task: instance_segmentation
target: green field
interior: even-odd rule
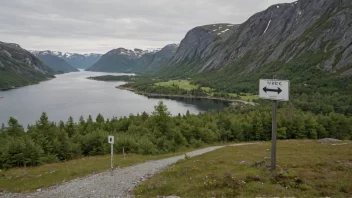
[[[192,83],[188,80],[170,80],[166,82],[160,82],[153,84],[157,86],[172,87],[176,87],[189,91],[194,89],[198,89],[199,87],[198,85],[190,84]],[[260,98],[256,95],[254,95],[247,93],[241,93],[240,98],[238,99],[246,101],[251,101],[259,99]],[[209,87],[201,87],[201,89],[209,93],[210,93],[213,97],[215,93],[213,89]],[[234,98],[236,98],[238,95],[234,93],[229,93],[230,96]]]
[[[159,82],[154,84],[157,86],[163,86],[168,87],[177,86],[181,89],[184,89],[189,91],[194,89],[198,89],[199,87],[200,86],[191,84],[191,82],[187,80],[170,80],[166,82]],[[211,92],[212,90],[211,88],[207,87],[202,87],[200,88],[207,92]]]
[[[183,197],[275,197],[352,197],[352,144],[339,145],[325,144],[320,144],[315,141],[301,140],[291,140],[289,141],[279,141],[277,148],[277,160],[278,168],[277,172],[271,172],[268,167],[270,164],[270,142],[265,142],[260,144],[235,147],[227,147],[196,157],[182,160],[171,166],[161,173],[151,178],[143,183],[134,190],[134,194],[138,197],[151,197],[171,195],[175,195]]]

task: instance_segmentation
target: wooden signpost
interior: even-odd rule
[[[108,143],[112,144],[111,145],[111,175],[113,172],[113,150],[114,140],[114,136],[108,136]]]
[[[289,101],[289,89],[290,83],[288,80],[266,79],[260,79],[259,88],[259,96],[262,100],[263,99],[273,100],[272,107],[272,138],[271,159],[271,170],[276,170],[276,138],[277,128],[276,115],[278,103],[278,101]]]

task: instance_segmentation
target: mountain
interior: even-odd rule
[[[87,71],[92,71],[111,72],[131,72],[138,65],[138,61],[142,56],[143,55],[149,52],[139,49],[130,50],[123,48],[119,48],[110,51],[102,56],[99,61],[95,63],[92,67],[88,68]]]
[[[153,73],[160,70],[163,66],[167,65],[175,53],[179,45],[177,44],[171,44],[164,47],[158,51],[156,51],[149,53],[144,54],[139,60],[139,67],[135,69],[136,72],[141,73]]]
[[[59,57],[65,60],[71,65],[77,68],[85,69],[90,67],[94,64],[100,59],[102,55],[93,53],[87,54],[68,53],[60,53]]]
[[[271,78],[275,75],[279,78],[291,79],[300,82],[314,78],[319,75],[352,76],[352,1],[348,0],[301,0],[291,3],[279,4],[271,6],[266,10],[256,14],[240,25],[218,24],[196,27],[188,32],[167,67],[162,69],[160,74],[168,76],[193,76],[203,84],[210,84],[215,83],[220,87],[232,86],[238,82],[246,83],[261,78]],[[207,76],[207,78],[198,78],[198,76]]]
[[[87,70],[88,71],[116,72],[130,72],[147,73],[159,70],[160,67],[165,64],[166,65],[176,51],[178,45],[174,44],[170,44],[172,45],[168,45],[161,49],[152,51],[138,49],[130,50],[122,48],[115,49],[110,51],[102,56],[100,60]]]
[[[63,72],[63,73],[79,71],[79,70],[71,65],[66,61],[58,56],[58,52],[52,51],[46,50],[48,51],[32,51],[32,53],[36,56],[55,71],[58,72]]]
[[[22,86],[30,84],[37,83],[40,81],[45,80],[49,78],[53,78],[54,71],[43,63],[43,62],[33,55],[28,51],[21,48],[18,44],[0,42],[0,89],[6,89],[14,87]]]

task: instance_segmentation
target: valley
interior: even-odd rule
[[[24,23],[28,13],[20,9],[38,12],[45,4],[35,8],[29,4],[15,7],[18,11],[13,22],[6,25],[10,32],[12,26],[20,27],[13,35],[0,31],[10,41],[22,41],[23,48],[18,44],[0,41],[0,197],[74,197],[78,196],[97,197],[153,197],[173,195],[183,197],[348,197],[352,196],[351,176],[352,106],[352,0],[301,0],[267,6],[268,2],[257,1],[258,7],[244,8],[244,4],[212,1],[202,4],[156,1],[144,2],[129,8],[130,2],[100,1],[94,3],[88,0],[82,5],[70,4],[77,14],[71,15],[68,7],[50,11],[29,17],[33,22]],[[258,98],[263,91],[278,94],[283,90],[258,86],[261,79],[288,80],[290,85],[284,93],[289,93],[289,101],[274,102]],[[277,170],[270,166],[271,138],[277,139]],[[38,18],[49,21],[46,30],[34,31],[30,28],[39,28]],[[115,152],[113,165],[120,166],[109,172],[109,152]],[[89,15],[79,15],[80,8],[90,10]],[[115,141],[112,148],[106,140],[111,135]],[[201,6],[210,6],[212,14],[207,10],[202,11]],[[18,34],[26,34],[25,39],[18,39]],[[244,14],[241,9],[255,10]],[[12,7],[9,0],[3,6]],[[56,2],[54,8],[64,6]],[[36,33],[44,38],[39,40]]]
[[[225,102],[218,102],[204,100],[186,99],[154,99],[135,94],[129,91],[115,89],[115,87],[124,84],[123,82],[103,82],[90,80],[86,77],[100,75],[105,75],[108,73],[94,72],[90,72],[82,71],[58,75],[55,79],[43,82],[39,84],[23,87],[7,91],[0,92],[2,98],[0,104],[1,113],[0,116],[0,123],[6,124],[11,116],[15,117],[25,127],[34,124],[42,112],[46,112],[51,120],[57,123],[61,121],[67,121],[68,116],[72,116],[76,122],[82,116],[88,117],[90,115],[95,118],[99,113],[103,114],[106,118],[120,117],[127,116],[132,113],[135,114],[145,112],[151,113],[154,106],[161,100],[170,107],[170,111],[174,116],[179,113],[184,114],[188,111],[192,113],[196,114],[210,110],[221,110],[229,105]],[[127,74],[118,74],[122,76]]]

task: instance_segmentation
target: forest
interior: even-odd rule
[[[60,121],[59,123],[51,122],[46,113],[43,113],[37,122],[28,126],[26,133],[23,126],[14,118],[10,118],[7,127],[3,124],[0,130],[0,168],[5,169],[16,167],[37,166],[43,164],[69,160],[85,156],[90,156],[108,154],[110,146],[107,142],[108,135],[115,135],[115,153],[121,153],[123,148],[127,153],[150,154],[157,154],[173,152],[186,147],[197,147],[207,144],[224,142],[251,141],[265,141],[271,139],[271,116],[270,105],[263,104],[255,106],[232,106],[220,111],[207,112],[197,115],[192,115],[187,112],[185,115],[171,115],[165,105],[160,101],[151,114],[145,113],[118,118],[106,119],[100,114],[94,119],[89,115],[86,119],[82,116],[76,123],[71,116],[66,122]],[[317,139],[329,137],[341,139],[352,139],[352,117],[334,112],[316,114],[296,108],[292,103],[280,103],[278,111],[278,139]]]

